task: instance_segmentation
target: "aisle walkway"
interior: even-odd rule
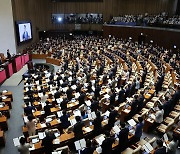
[[[19,154],[16,147],[14,146],[13,142],[13,138],[17,137],[22,135],[22,131],[23,121],[22,117],[23,111],[22,105],[23,103],[23,88],[24,86],[22,81],[18,86],[11,86],[5,87],[7,86],[2,86],[0,87],[0,91],[5,90],[5,89],[12,92],[13,96],[12,109],[10,111],[10,118],[8,120],[8,131],[5,132],[5,136],[6,144],[4,148],[0,149],[0,154]]]

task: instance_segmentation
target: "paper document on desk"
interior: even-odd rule
[[[6,96],[2,96],[3,101],[4,99],[8,99],[7,98]]]
[[[48,123],[52,121],[52,118],[48,118],[44,120],[46,120],[46,123]]]
[[[75,117],[76,116],[81,116],[81,114],[80,110],[77,109],[73,111]]]
[[[117,135],[120,131],[120,129],[117,125],[113,127],[113,130]]]
[[[135,123],[134,119],[131,119],[127,121],[129,124],[129,125],[133,126],[132,127],[136,125],[136,121]]]
[[[91,132],[93,130],[89,127],[85,127],[84,130],[87,132]]]
[[[34,144],[39,142],[39,138],[33,138],[32,141],[33,145]]]
[[[102,136],[96,138],[97,143],[100,145],[102,145],[102,144],[105,139],[104,135],[100,135]]]
[[[13,140],[14,146],[20,146],[19,138],[14,138]]]
[[[77,86],[75,85],[73,85],[70,87],[74,90],[76,90]]]
[[[57,113],[58,117],[61,117],[63,115],[62,112],[63,111],[58,111]]]
[[[47,126],[45,125],[47,124],[43,123],[39,125],[41,125],[41,128],[45,128]]]
[[[28,116],[24,116],[23,118],[25,123],[27,123],[29,121],[27,117]]]
[[[168,137],[166,133],[163,135],[164,140],[167,142],[168,141]]]
[[[39,98],[40,97],[43,97],[43,93],[38,93]]]
[[[106,99],[110,98],[110,95],[106,94],[105,96],[104,94],[104,98],[106,98]]]
[[[60,98],[56,99],[57,103],[60,104],[63,100],[63,98]]]
[[[91,101],[89,100],[87,101],[85,101],[85,102],[87,106],[91,106]]]
[[[29,147],[29,151],[35,150],[35,148],[34,143],[30,149]]]
[[[39,139],[41,139],[42,140],[45,136],[46,138],[45,132],[38,132]]]
[[[54,134],[56,137],[56,138],[60,136],[60,133],[59,132],[55,132]]]
[[[109,117],[110,113],[108,110],[103,114],[108,117]]]
[[[71,125],[72,126],[76,124],[77,123],[75,119],[71,119],[70,121]]]
[[[153,148],[150,143],[147,142],[145,145],[149,150],[150,152],[153,151]]]
[[[76,99],[79,98],[80,94],[79,92],[77,93],[75,93],[75,97]]]
[[[8,91],[7,90],[3,90],[2,93],[7,93]]]
[[[80,140],[74,142],[77,152],[79,150],[83,150],[81,149],[86,148],[86,143],[85,139],[82,139]]]
[[[60,140],[59,139],[55,139],[54,142],[54,144],[60,144]]]

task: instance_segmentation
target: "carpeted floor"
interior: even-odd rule
[[[4,86],[11,86],[9,87],[13,86],[16,86],[20,83],[22,79],[22,76],[28,69],[26,64],[20,71],[14,74],[1,85]]]

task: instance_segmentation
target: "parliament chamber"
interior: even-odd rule
[[[0,3],[0,10],[10,9],[10,13],[12,20],[13,40],[9,39],[5,41],[6,37],[2,32],[4,39],[0,45],[0,154],[89,154],[176,154],[180,153],[180,63],[179,57],[180,53],[180,33],[179,29],[180,21],[180,0],[153,0],[149,2],[142,0],[131,0],[127,1],[119,0],[34,0],[9,0]],[[4,15],[2,29],[7,30],[8,25]]]

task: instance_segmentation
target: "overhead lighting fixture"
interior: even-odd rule
[[[143,33],[140,34],[143,35]]]
[[[58,21],[61,22],[62,20],[62,18],[60,17],[58,17]]]
[[[72,33],[68,34],[71,36],[72,36]]]
[[[153,40],[150,40],[150,43],[153,43]]]
[[[129,37],[129,40],[133,39],[131,38],[133,37]]]
[[[175,50],[177,48],[175,44],[174,47]]]

